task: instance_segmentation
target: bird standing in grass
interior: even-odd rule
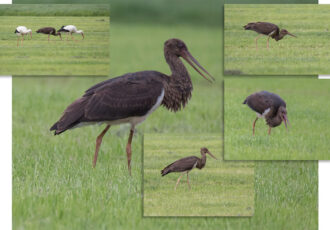
[[[268,36],[267,43],[267,48],[269,48],[269,39],[272,38],[278,41],[284,38],[284,36],[289,35],[295,37],[297,37],[286,30],[285,29],[281,29],[281,31],[278,26],[274,24],[267,22],[251,22],[253,23],[249,23],[246,25],[244,27],[245,30],[252,30],[258,33],[259,35],[255,38],[256,48],[258,50],[257,41],[262,35]]]
[[[142,122],[154,111],[161,105],[172,111],[176,112],[185,106],[191,97],[192,87],[191,79],[188,72],[180,58],[181,57],[187,61],[201,76],[210,81],[197,67],[204,71],[212,80],[213,78],[197,61],[190,53],[183,41],[176,39],[170,39],[165,42],[164,47],[165,58],[171,70],[172,74],[168,75],[155,71],[144,71],[132,73],[128,73],[118,77],[104,81],[93,86],[87,90],[83,96],[75,101],[67,107],[62,116],[50,129],[55,131],[55,135],[61,134],[67,130],[86,125],[95,124],[106,124],[105,128],[96,139],[96,145],[93,163],[93,167],[95,167],[102,138],[112,125],[127,123],[131,125],[130,133],[126,147],[127,158],[129,174],[131,174],[131,144],[134,132],[135,126]]]
[[[199,158],[195,156],[191,156],[180,159],[174,162],[166,167],[161,171],[161,175],[164,176],[170,173],[174,172],[178,172],[182,173],[178,179],[174,189],[176,190],[177,186],[179,183],[182,176],[186,173],[187,175],[187,183],[190,190],[189,177],[189,175],[188,175],[191,170],[195,168],[201,169],[205,167],[206,161],[206,154],[209,154],[212,158],[216,159],[217,158],[213,155],[211,153],[206,147],[203,148],[201,148],[200,152],[202,156],[203,157]]]
[[[268,134],[271,135],[271,128],[279,126],[283,121],[287,130],[287,122],[289,125],[289,121],[287,117],[286,103],[281,97],[276,94],[265,91],[262,91],[252,94],[246,98],[243,104],[246,104],[253,110],[257,113],[257,117],[253,123],[253,135],[255,135],[255,125],[258,119],[261,118],[265,119],[267,124],[269,127]]]
[[[23,45],[24,37],[24,35],[30,34],[30,38],[32,39],[32,31],[31,29],[27,29],[27,27],[23,26],[18,26],[15,31],[14,33],[18,36],[17,39],[17,48],[19,45],[19,40],[20,36],[22,37],[21,44],[22,45]]]
[[[43,27],[45,28],[41,28],[36,31],[36,33],[40,33],[47,34],[48,36],[48,41],[49,43],[49,39],[50,35],[57,36],[59,36],[62,41],[61,33],[60,32],[56,32],[56,29],[52,27]]]
[[[66,25],[68,26],[63,26],[56,32],[65,32],[71,35],[71,38],[73,41],[74,39],[72,35],[74,33],[81,34],[84,40],[84,34],[83,30],[77,30],[76,26],[72,25]],[[68,41],[68,36],[67,39]]]

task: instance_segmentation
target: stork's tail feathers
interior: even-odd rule
[[[170,171],[168,167],[167,167],[162,170],[161,171],[161,175],[164,176],[168,174],[169,172],[170,174]]]
[[[62,131],[59,131],[61,132],[57,131],[58,127],[58,122],[56,122],[50,129],[50,131],[54,131],[55,129],[54,135],[58,135],[63,132],[66,130]]]
[[[19,33],[17,30],[17,28],[14,33]]]
[[[256,23],[249,23],[246,25],[242,27],[246,30],[250,30],[254,27],[252,26]]]
[[[53,135],[58,135],[64,132],[69,129],[73,128],[78,125],[81,121],[79,120],[83,117],[84,113],[84,109],[87,102],[88,102],[85,97],[81,97],[83,98],[80,98],[75,101],[70,105],[68,107],[64,112],[62,116],[50,129],[50,131],[55,131]]]

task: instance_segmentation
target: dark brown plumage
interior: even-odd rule
[[[180,172],[182,173],[178,179],[176,184],[175,189],[179,183],[181,178],[184,173],[187,173],[187,182],[190,189],[189,178],[188,174],[192,169],[196,168],[201,169],[205,167],[206,161],[206,154],[208,154],[215,159],[217,158],[211,154],[208,149],[204,147],[200,150],[202,157],[200,158],[193,156],[183,158],[176,161],[166,167],[161,171],[161,175],[164,176],[170,173],[175,172]]]
[[[258,49],[257,44],[257,40],[261,37],[259,36],[264,35],[268,36],[267,43],[267,48],[269,48],[269,38],[272,38],[276,40],[277,41],[281,40],[285,35],[289,35],[295,37],[297,37],[296,36],[288,32],[287,30],[283,29],[280,30],[278,26],[274,24],[267,22],[251,22],[253,23],[249,23],[246,25],[244,27],[245,30],[252,30],[258,33],[259,34],[256,38],[255,41],[256,45],[256,49]]]
[[[48,36],[48,42],[49,40],[50,35],[57,36],[59,36],[62,41],[61,33],[60,32],[56,32],[56,29],[52,27],[43,27],[45,28],[41,28],[36,31],[36,33],[40,33],[47,34]]]
[[[253,110],[257,113],[257,117],[253,124],[253,136],[255,133],[255,124],[258,118],[264,118],[269,128],[268,134],[270,135],[271,132],[271,128],[279,126],[284,120],[286,128],[289,123],[287,116],[286,103],[281,97],[276,94],[265,91],[263,91],[252,94],[246,98],[243,104],[246,104]]]
[[[162,105],[168,109],[175,112],[183,108],[191,97],[192,83],[189,75],[180,57],[184,58],[190,65],[206,79],[211,81],[194,66],[196,65],[212,79],[214,78],[192,57],[183,41],[176,39],[170,39],[165,42],[164,48],[165,58],[170,67],[172,73],[170,76],[156,71],[143,71],[134,73],[130,73],[98,83],[87,90],[83,96],[75,101],[67,107],[62,116],[50,129],[55,131],[55,135],[59,134],[67,130],[87,124],[104,123],[107,125],[101,134],[97,137],[93,166],[95,167],[98,153],[103,137],[112,124],[130,123],[131,127],[129,139],[126,148],[128,163],[128,168],[130,173],[131,149],[131,142],[133,137],[135,126],[145,120],[158,106]]]

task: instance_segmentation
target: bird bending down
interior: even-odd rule
[[[203,157],[199,158],[195,156],[186,157],[178,160],[174,162],[166,167],[161,171],[161,175],[164,176],[172,172],[178,172],[182,173],[178,179],[174,189],[175,191],[177,187],[183,174],[186,173],[187,175],[187,182],[189,189],[191,188],[189,182],[189,177],[188,173],[193,169],[196,168],[201,169],[205,167],[206,161],[206,154],[209,154],[212,158],[217,159],[208,149],[204,147],[205,148],[201,148],[200,152],[202,156]]]
[[[15,31],[14,33],[18,36],[17,39],[17,48],[19,45],[19,37],[22,36],[21,45],[23,45],[24,37],[24,35],[30,34],[30,38],[32,39],[32,31],[31,29],[27,29],[27,27],[23,26],[18,26]]]
[[[255,125],[259,117],[260,118],[265,118],[266,122],[269,127],[268,134],[271,135],[271,128],[279,126],[283,121],[287,130],[287,122],[289,125],[289,121],[287,117],[286,103],[281,97],[276,94],[265,91],[262,91],[252,94],[246,98],[243,104],[246,104],[253,110],[257,113],[257,117],[253,123],[253,135],[255,135]]]
[[[274,24],[267,22],[251,22],[253,23],[249,23],[246,25],[244,27],[245,30],[251,30],[257,32],[259,35],[255,38],[256,48],[258,51],[257,40],[263,35],[264,35],[268,36],[267,43],[267,48],[269,48],[269,39],[272,38],[276,40],[277,41],[282,40],[284,36],[289,35],[295,37],[297,37],[286,30],[285,29],[281,29],[281,31],[278,26]]]
[[[83,96],[75,101],[67,107],[62,116],[50,129],[55,131],[55,136],[64,132],[64,131],[85,125],[96,124],[107,124],[105,128],[96,139],[96,145],[93,163],[93,168],[96,165],[99,149],[102,142],[102,138],[112,125],[127,123],[131,125],[130,133],[126,147],[127,158],[129,174],[131,174],[131,144],[134,132],[135,126],[143,121],[155,110],[161,105],[172,111],[176,112],[185,106],[191,97],[192,87],[191,79],[187,70],[179,57],[184,59],[202,76],[206,79],[212,82],[209,78],[204,75],[198,68],[205,72],[210,78],[214,80],[212,76],[204,69],[190,53],[183,41],[176,39],[170,39],[165,42],[164,47],[165,58],[171,70],[172,75],[168,75],[155,71],[144,71],[132,73],[128,73],[118,77],[104,81],[93,86],[87,90]]]
[[[72,37],[72,33],[74,33],[81,34],[84,40],[84,34],[83,30],[77,30],[77,28],[73,25],[66,25],[68,26],[63,26],[56,32],[65,32],[71,35],[71,39],[74,40],[73,35]],[[67,39],[68,41],[68,36]]]
[[[36,31],[36,33],[38,33],[47,34],[48,36],[48,41],[49,43],[49,39],[50,35],[57,36],[59,36],[62,41],[61,33],[60,32],[56,32],[56,29],[52,27],[43,27],[45,28],[41,28]]]

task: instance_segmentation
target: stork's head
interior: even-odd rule
[[[207,154],[209,154],[212,158],[217,159],[206,147],[205,147],[201,148],[200,152],[201,150],[201,155],[203,156]]]
[[[280,118],[285,124],[286,130],[287,128],[287,124],[290,124],[288,119],[287,116],[287,112],[286,107],[282,106],[280,106],[278,110],[278,115]]]
[[[285,35],[289,35],[296,38],[296,36],[292,34],[285,29],[282,29],[280,32],[281,37],[284,37]]]
[[[81,34],[84,40],[84,34],[83,30],[79,30],[75,33]]]
[[[215,80],[214,79],[199,63],[189,52],[187,47],[183,41],[179,39],[174,38],[167,40],[164,45],[164,52],[166,57],[167,55],[181,57],[187,61],[199,74],[207,80],[211,82]],[[202,71],[208,75],[208,77],[207,77],[196,67],[199,67]]]
[[[62,40],[61,33],[59,32],[58,31],[55,35],[60,37],[61,41]]]

